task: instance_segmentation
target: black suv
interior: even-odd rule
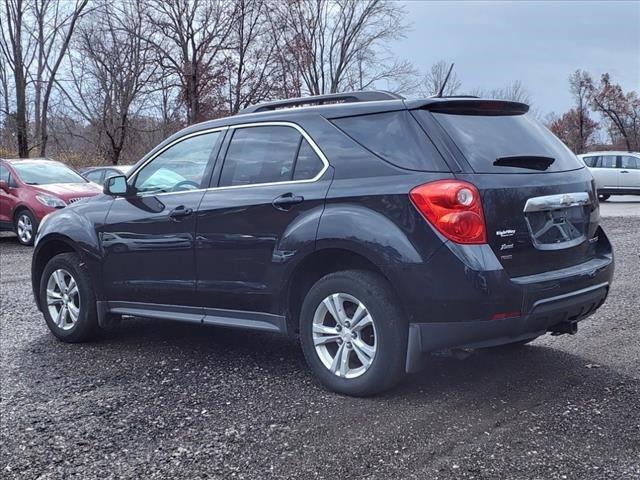
[[[553,135],[530,116],[522,103],[470,98],[433,98],[411,101],[383,92],[360,92],[274,102],[253,106],[234,116],[191,126],[172,136],[143,158],[127,175],[108,178],[102,195],[48,215],[40,225],[32,265],[32,282],[35,299],[54,335],[64,341],[78,343],[124,315],[275,332],[299,337],[310,368],[326,387],[353,396],[374,394],[392,386],[407,372],[418,371],[427,353],[441,350],[524,344],[544,334],[576,333],[577,322],[593,313],[606,299],[613,274],[613,250],[599,223],[599,207],[590,171]]]

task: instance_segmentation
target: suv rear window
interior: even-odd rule
[[[546,168],[546,172],[566,171],[585,168],[581,161],[556,137],[547,129],[528,114],[516,115],[463,115],[425,112],[419,110],[418,115],[432,115],[451,137],[475,172],[482,173],[532,173],[537,171],[510,166],[498,166],[493,164],[498,158],[523,156],[528,157],[549,157],[554,159],[553,163]]]
[[[333,123],[355,141],[382,159],[399,167],[412,170],[429,171],[449,171],[448,167],[435,147],[420,126],[407,110],[341,118],[332,120]]]

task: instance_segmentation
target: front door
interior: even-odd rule
[[[196,258],[198,273],[198,304],[214,309],[239,310],[279,314],[276,299],[280,297],[282,272],[294,258],[315,247],[315,236],[332,175],[326,160],[310,138],[295,125],[270,125],[262,126],[236,127],[229,131],[224,164],[215,168],[219,176],[218,188],[208,189],[198,211]]]
[[[15,180],[14,175],[5,164],[0,164],[0,178],[4,183],[6,190],[0,188],[0,229],[14,229],[12,214],[18,202],[18,185]]]
[[[222,136],[222,131],[213,131],[189,136],[168,145],[129,177],[128,181],[134,193],[129,198],[115,198],[109,211],[105,224],[99,231],[104,252],[103,275],[104,288],[109,301],[172,305],[192,305],[194,300],[196,275],[194,255],[195,215],[204,192],[203,187],[208,184],[211,164]]]

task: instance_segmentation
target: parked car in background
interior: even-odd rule
[[[600,201],[605,201],[612,195],[640,195],[640,153],[636,152],[612,151],[603,151],[578,155],[591,171],[595,181]]]
[[[119,175],[126,175],[133,165],[116,165],[114,166],[108,166],[92,167],[84,169],[81,172],[82,176],[88,180],[101,186],[107,178]]]
[[[86,180],[79,174],[62,163],[47,159],[0,159],[0,230],[15,231],[21,244],[29,246],[33,243],[38,226],[45,215],[85,198],[97,195],[101,192],[101,188]]]
[[[613,249],[599,222],[599,205],[590,172],[560,140],[537,122],[523,103],[469,98],[432,98],[410,101],[386,92],[356,92],[265,103],[247,108],[238,115],[193,125],[175,134],[153,150],[127,175],[107,179],[104,194],[48,216],[37,238],[32,265],[32,289],[50,331],[64,342],[80,342],[126,315],[273,332],[298,337],[310,369],[326,387],[345,394],[370,395],[391,387],[407,372],[420,370],[426,354],[447,349],[523,345],[546,333],[576,334],[578,322],[594,313],[607,298],[613,273]]]

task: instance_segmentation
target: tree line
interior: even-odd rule
[[[73,164],[132,163],[169,134],[189,124],[234,114],[251,104],[272,99],[381,88],[413,96],[433,95],[441,89],[450,64],[444,61],[435,62],[427,72],[419,72],[410,62],[396,57],[389,48],[407,29],[404,7],[390,0],[3,0],[0,21],[0,156],[54,156]],[[637,145],[637,124],[630,122],[629,111],[635,112],[637,123],[637,106],[620,108],[620,95],[633,104],[607,77],[608,88],[592,83],[575,111],[553,119],[553,127],[570,146],[575,142],[574,122],[578,122],[582,147],[590,144],[594,134],[588,110],[600,111],[614,143],[627,138],[630,146]],[[525,87],[517,81],[497,89],[464,91],[454,71],[444,90],[445,95],[465,93],[531,103],[531,98]]]
[[[550,130],[562,140],[576,155],[592,150],[613,149],[631,151],[640,151],[640,98],[637,91],[625,92],[619,84],[613,83],[608,73],[602,74],[599,81],[595,81],[589,73],[582,70],[576,70],[569,78],[568,82],[574,105],[570,110],[559,116],[552,114],[547,120]],[[589,114],[593,112],[599,116],[599,121],[593,120]]]

